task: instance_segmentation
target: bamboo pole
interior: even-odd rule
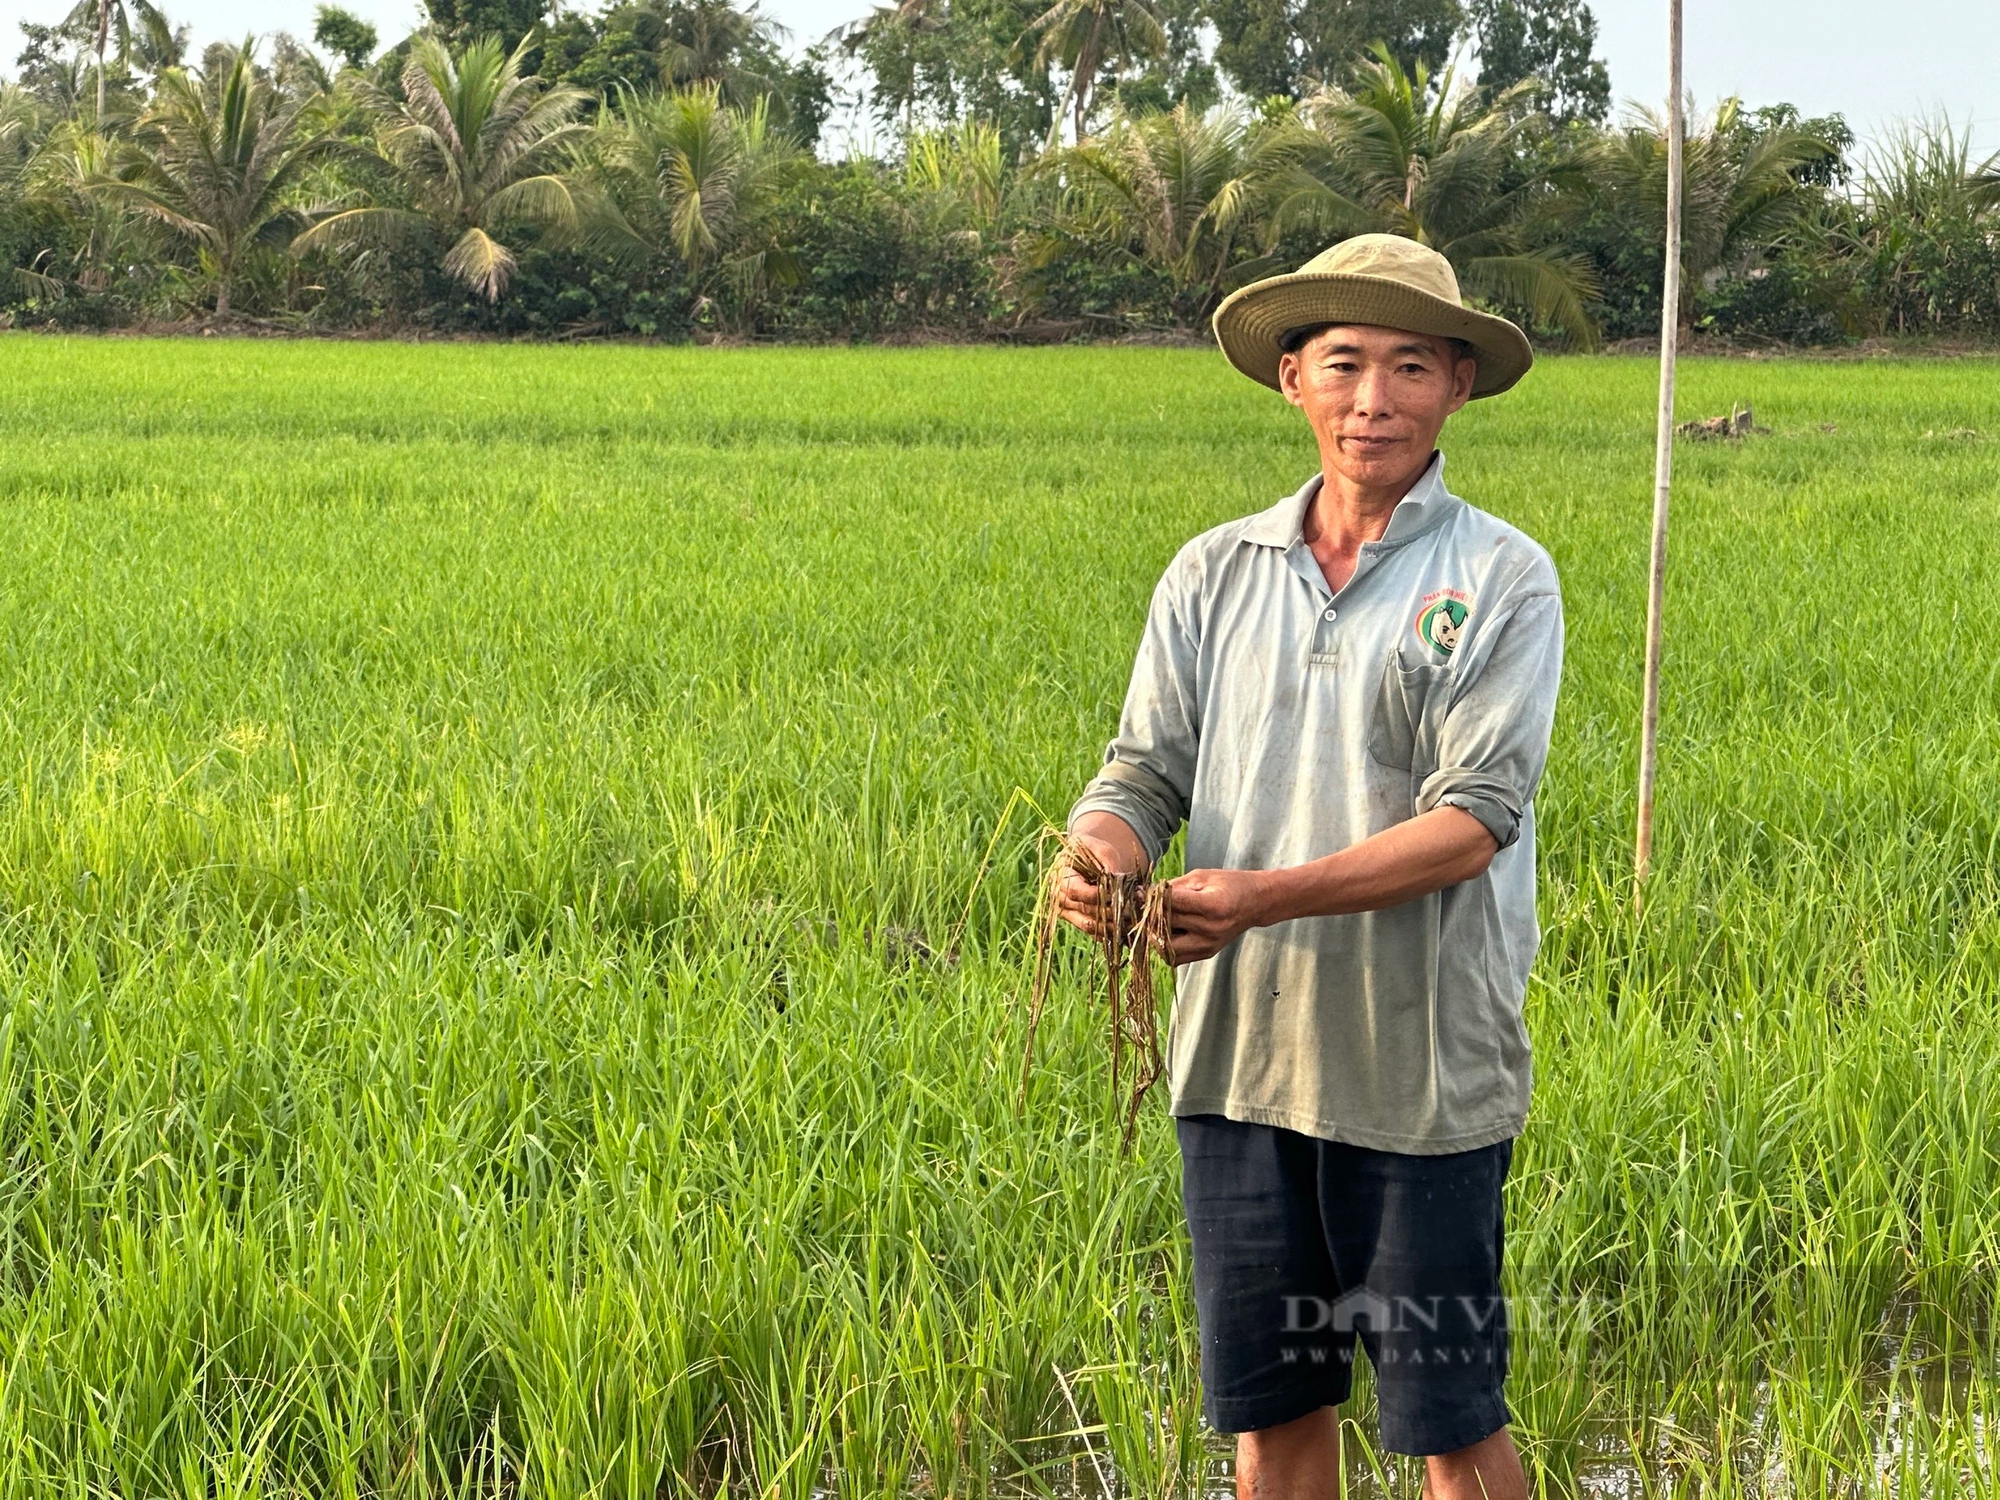
[[[1663,605],[1674,427],[1674,407],[1681,270],[1681,236],[1684,123],[1683,46],[1683,0],[1669,0],[1669,99],[1665,247],[1653,518],[1646,628],[1642,730],[1635,851],[1634,906],[1640,904],[1651,864],[1656,776]]]

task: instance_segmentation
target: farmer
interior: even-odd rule
[[[1269,510],[1211,529],[1182,548],[1155,590],[1116,739],[1070,817],[1070,830],[1112,872],[1146,871],[1186,822],[1186,873],[1172,882],[1172,960],[1183,968],[1168,1050],[1192,1249],[1207,1417],[1238,1435],[1237,1494],[1279,1500],[1341,1493],[1337,1408],[1348,1398],[1357,1340],[1373,1364],[1385,1448],[1427,1458],[1427,1495],[1502,1500],[1527,1493],[1503,1395],[1508,1336],[1500,1286],[1503,1182],[1530,1097],[1530,1060],[1521,1002],[1537,942],[1533,797],[1546,760],[1564,639],[1557,575],[1541,546],[1448,491],[1437,438],[1465,402],[1509,390],[1532,365],[1529,342],[1511,322],[1466,308],[1444,257],[1400,236],[1362,235],[1227,298],[1213,320],[1225,356],[1301,410],[1319,446],[1320,472]],[[1072,869],[1058,894],[1064,919],[1095,934],[1094,886]]]

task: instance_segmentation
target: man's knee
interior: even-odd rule
[[[1237,1491],[1239,1500],[1339,1500],[1341,1489],[1338,1409],[1325,1407],[1280,1425],[1237,1434]]]
[[[1310,1449],[1337,1439],[1338,1409],[1327,1405],[1283,1424],[1238,1434],[1239,1452],[1262,1454],[1290,1453]]]
[[[1525,1500],[1527,1491],[1524,1472],[1509,1430],[1504,1427],[1471,1446],[1427,1459],[1425,1494],[1438,1500]]]

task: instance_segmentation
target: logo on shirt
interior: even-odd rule
[[[1472,596],[1461,591],[1447,588],[1425,595],[1414,626],[1418,638],[1425,644],[1448,655],[1454,651],[1473,606]]]

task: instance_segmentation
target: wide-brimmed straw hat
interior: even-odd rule
[[[1534,355],[1524,332],[1511,321],[1464,307],[1453,268],[1443,255],[1406,237],[1387,234],[1362,234],[1332,246],[1292,273],[1259,280],[1234,292],[1219,305],[1212,323],[1223,352],[1239,371],[1275,389],[1285,336],[1295,330],[1332,324],[1375,325],[1463,341],[1473,349],[1478,365],[1471,397],[1491,396],[1511,388],[1530,368]]]

